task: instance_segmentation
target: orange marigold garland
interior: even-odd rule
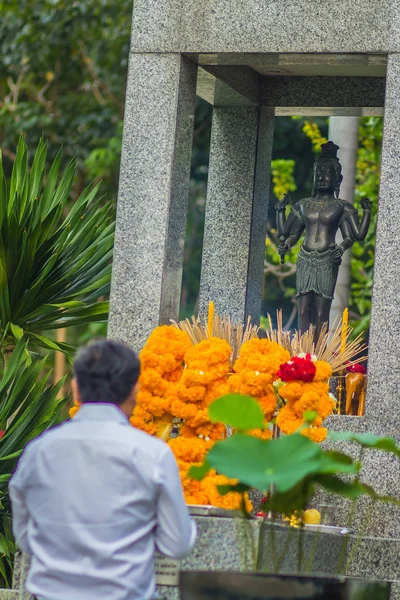
[[[184,366],[183,362],[185,353],[192,345],[189,336],[183,331],[167,326],[159,326],[151,333],[140,355],[141,365],[141,374],[139,380],[139,392],[137,398],[137,405],[133,415],[130,420],[132,424],[150,434],[162,437],[169,437],[168,428],[172,429],[173,416],[171,412],[171,404],[176,398],[177,390]]]
[[[214,337],[193,345],[185,332],[169,326],[161,326],[152,332],[140,356],[142,369],[137,404],[131,419],[132,425],[166,440],[174,453],[179,467],[185,498],[188,504],[208,504],[228,508],[239,508],[241,498],[238,493],[231,493],[221,497],[216,486],[229,483],[228,479],[211,472],[201,483],[188,477],[188,470],[192,464],[202,464],[206,453],[214,442],[225,437],[225,426],[211,423],[208,414],[208,406],[213,400],[229,392],[228,381],[229,363],[232,350],[227,341]],[[178,436],[169,440],[173,423],[179,430]]]
[[[199,482],[188,477],[188,469],[194,464],[202,464],[205,455],[214,442],[225,437],[225,427],[220,424],[211,423],[208,414],[208,406],[213,400],[229,392],[227,379],[231,352],[231,346],[224,340],[215,337],[203,341],[191,347],[184,355],[185,368],[177,389],[177,399],[171,403],[171,413],[185,422],[180,426],[179,436],[168,442],[174,453],[178,463],[185,497],[188,504],[208,504],[225,508],[239,508],[241,498],[238,493],[231,493],[223,496],[219,494],[216,486],[229,483],[228,478],[218,475],[212,471],[205,479]]]
[[[266,339],[260,339],[254,338],[242,345],[239,357],[236,361],[233,368],[234,373],[229,379],[229,387],[231,392],[245,395],[249,395],[257,399],[264,413],[266,423],[270,421],[277,408],[275,390],[274,392],[273,383],[276,378],[276,374],[281,364],[287,361],[290,357],[289,352],[276,343]],[[259,430],[250,432],[258,437],[268,438],[272,435],[267,429],[262,432]]]
[[[284,434],[292,434],[301,428],[305,423],[303,416],[306,411],[313,411],[317,413],[317,417],[309,427],[302,429],[301,433],[316,442],[321,442],[326,438],[327,430],[321,423],[333,412],[335,405],[335,400],[329,392],[329,379],[332,374],[332,369],[328,363],[316,360],[316,357],[307,354],[294,357],[280,366],[277,374],[279,378],[275,383],[275,388],[285,405],[279,410],[276,421],[277,425]]]

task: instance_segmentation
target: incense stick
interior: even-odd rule
[[[316,343],[314,339],[315,333],[315,327],[311,325],[307,331],[303,333],[297,330],[292,333],[283,330],[282,310],[277,312],[277,328],[273,329],[272,320],[269,314],[267,317],[268,323],[268,329],[266,330],[267,338],[282,345],[293,356],[303,353],[309,353],[317,356],[318,360],[322,360],[327,362],[331,365],[333,373],[339,372],[345,368],[365,360],[367,356],[358,356],[368,348],[363,342],[361,334],[357,336],[351,341],[349,341],[353,331],[352,327],[348,326],[346,330],[346,347],[344,351],[341,351],[342,336],[342,326],[341,319],[336,318],[329,332],[326,323],[322,327]]]

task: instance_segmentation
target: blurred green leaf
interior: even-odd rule
[[[264,415],[258,402],[253,397],[237,394],[228,394],[215,400],[209,407],[209,414],[212,422],[219,422],[233,427],[239,430],[245,430],[259,428],[264,429]]]
[[[223,441],[217,442],[210,450],[207,455],[207,462],[219,473],[239,480],[239,482],[262,491],[267,490],[270,485],[275,485],[278,492],[285,492],[310,474],[341,473],[356,473],[357,467],[350,458],[336,453],[324,453],[322,449],[303,435],[296,434],[273,440],[263,440],[244,434],[236,434]]]
[[[393,438],[381,437],[369,433],[359,434],[348,432],[340,432],[330,431],[328,434],[329,438],[335,441],[349,441],[354,442],[365,448],[373,448],[392,453],[400,457],[400,447],[397,446]]]

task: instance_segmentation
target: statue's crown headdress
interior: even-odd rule
[[[339,160],[337,156],[337,151],[339,150],[339,146],[338,146],[331,141],[329,141],[321,145],[321,153],[318,158],[321,159],[330,159]]]
[[[331,161],[331,165],[332,165],[336,174],[337,180],[337,185],[335,189],[335,196],[339,198],[340,189],[340,185],[343,179],[342,171],[342,167],[339,160],[337,156],[337,152],[340,147],[333,143],[335,142],[329,141],[321,145],[321,152],[316,158],[314,164],[314,169],[319,167],[317,166],[324,162]],[[316,196],[316,191],[313,185],[312,196]]]

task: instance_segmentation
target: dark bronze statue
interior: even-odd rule
[[[312,197],[302,199],[291,207],[288,219],[285,215],[285,209],[291,200],[287,195],[276,204],[277,224],[279,239],[278,250],[283,264],[285,254],[300,238],[305,230],[305,237],[298,254],[296,269],[296,284],[299,318],[299,329],[303,332],[307,331],[310,324],[316,326],[316,340],[323,324],[329,322],[329,315],[337,279],[338,271],[343,253],[353,245],[354,241],[361,241],[365,239],[370,224],[372,203],[368,198],[363,198],[361,202],[363,213],[360,224],[357,211],[352,204],[339,198],[340,185],[343,179],[341,166],[336,154],[339,147],[330,141],[321,146],[321,154],[315,159]],[[338,246],[335,240],[338,229],[342,232],[343,240]]]

